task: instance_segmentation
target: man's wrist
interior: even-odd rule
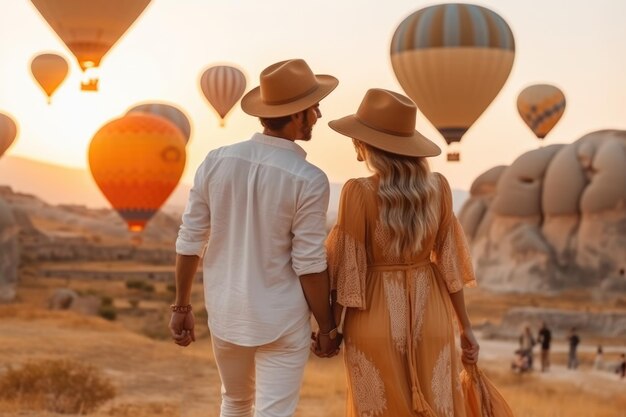
[[[327,337],[331,340],[332,340],[336,339],[338,335],[338,331],[336,327],[327,332],[323,332],[321,331],[319,332],[319,336],[322,336]]]
[[[183,304],[185,305],[177,304],[174,304],[170,305],[170,308],[173,313],[181,313],[185,314],[190,312],[191,310],[192,312],[192,305],[190,304]]]

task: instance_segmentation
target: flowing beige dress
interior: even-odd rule
[[[431,174],[440,192],[433,203],[439,205],[440,219],[436,233],[426,237],[420,253],[409,259],[398,259],[389,252],[389,231],[379,223],[377,192],[378,176],[349,180],[342,190],[338,219],[327,240],[329,266],[332,288],[337,290],[338,303],[347,307],[343,326],[345,363],[348,382],[347,399],[347,417],[403,417],[408,416],[465,417],[466,413],[459,375],[462,367],[455,337],[455,314],[448,294],[476,284],[468,248],[462,229],[452,210],[452,198],[449,184],[441,174]]]

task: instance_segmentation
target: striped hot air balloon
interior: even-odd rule
[[[103,57],[122,36],[139,16],[150,2],[149,0],[30,0],[51,27],[74,55],[83,71],[98,67]],[[98,82],[96,77],[82,84],[82,90],[97,90]]]
[[[65,79],[69,70],[68,62],[62,56],[51,53],[44,53],[36,56],[31,62],[31,72],[33,76],[48,97],[48,104],[50,104],[52,95]]]
[[[2,156],[15,140],[18,131],[17,126],[13,119],[9,116],[1,112],[0,113],[0,157]]]
[[[441,4],[418,10],[403,20],[397,28],[392,39],[390,51],[392,67],[401,86],[422,112],[443,136],[448,144],[459,141],[497,95],[507,79],[513,64],[515,53],[514,37],[508,25],[498,14],[484,7],[468,4]]]
[[[189,119],[182,110],[173,105],[162,103],[145,103],[133,107],[127,111],[127,114],[136,113],[146,113],[166,118],[168,120],[177,126],[181,131],[185,139],[185,143],[189,142],[191,131],[191,125]]]
[[[525,88],[519,95],[517,101],[517,105],[518,111],[523,120],[539,139],[544,139],[561,118],[566,108],[566,100],[562,91],[558,88],[552,85],[544,84],[536,84]]]
[[[209,67],[202,75],[200,81],[200,87],[205,97],[220,117],[220,126],[225,127],[225,117],[233,107],[242,97],[246,87],[246,78],[242,71],[234,67],[225,65]]]
[[[93,137],[89,149],[89,165],[94,180],[112,206],[126,222],[130,231],[141,232],[147,223],[167,199],[179,182],[185,166],[186,156],[184,139],[179,129],[165,118],[143,113],[131,113],[104,125]]]

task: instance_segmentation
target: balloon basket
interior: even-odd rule
[[[460,153],[458,152],[448,152],[447,155],[447,161],[452,162],[459,162],[460,160]]]
[[[137,247],[141,246],[143,242],[143,238],[141,234],[135,233],[133,233],[130,238],[131,245],[136,248]]]
[[[85,91],[94,92],[98,91],[98,82],[99,80],[90,79],[90,80],[82,82],[81,83],[81,91]]]

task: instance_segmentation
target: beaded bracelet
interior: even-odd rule
[[[192,311],[192,306],[191,304],[185,305],[179,305],[171,304],[170,307],[171,311],[175,313],[183,313],[185,314],[191,311]]]

